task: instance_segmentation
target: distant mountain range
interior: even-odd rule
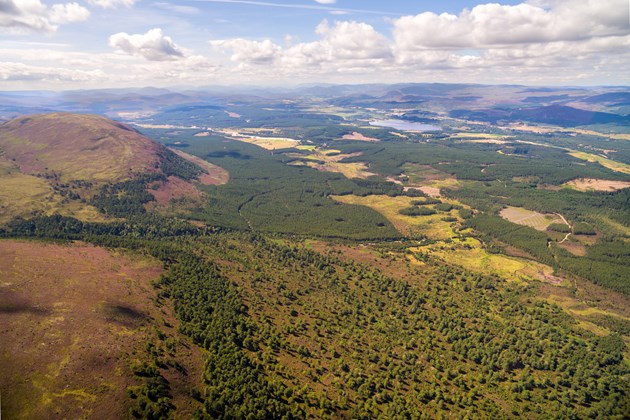
[[[562,105],[551,105],[547,106],[517,109],[494,109],[472,110],[455,110],[450,112],[450,116],[458,118],[489,122],[495,124],[503,120],[532,122],[549,124],[569,127],[576,126],[598,124],[613,124],[626,125],[630,124],[630,116],[625,116],[609,113],[584,110]]]
[[[627,123],[626,116],[630,114],[630,87],[532,87],[512,85],[496,85],[421,83],[417,84],[321,85],[307,85],[294,88],[267,88],[240,86],[234,87],[211,87],[176,89],[152,88],[90,90],[58,92],[43,91],[21,92],[0,92],[0,120],[8,120],[20,115],[56,111],[91,113],[129,121],[139,115],[148,115],[193,107],[215,107],[220,110],[236,105],[272,106],[276,108],[291,102],[325,104],[334,106],[371,108],[387,110],[392,108],[435,113],[492,122],[506,118],[566,126],[589,124]]]

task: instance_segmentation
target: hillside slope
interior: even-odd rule
[[[150,284],[158,279],[163,270],[161,262],[145,256],[110,251],[84,243],[50,244],[18,240],[0,240],[0,367],[0,390],[2,394],[2,413],[8,418],[126,418],[142,398],[130,399],[128,393],[147,384],[151,380],[169,380],[161,394],[168,396],[182,418],[190,417],[199,405],[188,396],[190,389],[200,386],[202,355],[187,339],[176,331],[178,324],[168,306],[157,307],[154,303],[157,294]],[[149,350],[164,352],[162,369],[149,375],[140,371],[140,367],[154,365],[156,357]],[[173,368],[176,360],[180,370]],[[169,352],[164,351],[170,342]]]
[[[160,153],[162,147],[128,126],[100,116],[63,113],[53,113],[20,117],[0,126],[0,147],[4,152],[6,157],[18,165],[22,173],[34,175],[41,174],[58,174],[62,181],[79,180],[95,182],[102,181],[112,182],[129,178],[135,174],[155,171],[160,161]]]
[[[204,176],[210,172],[207,166],[202,167],[176,154],[126,125],[100,116],[64,113],[53,113],[19,117],[0,126],[0,220],[1,224],[14,217],[41,214],[51,215],[57,213],[78,218],[85,221],[104,221],[104,213],[112,215],[112,211],[104,211],[103,197],[117,195],[114,200],[123,201],[131,189],[144,195],[144,202],[155,201],[157,197],[152,192],[164,189],[168,191],[156,205],[146,207],[155,210],[167,207],[171,201],[190,198],[193,203],[200,205],[202,195],[191,181],[201,178],[201,183],[206,183]],[[212,168],[221,175],[216,183],[227,182],[227,176],[221,168]],[[173,185],[179,188],[173,193]]]

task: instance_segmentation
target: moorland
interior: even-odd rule
[[[0,140],[0,244],[6,251],[0,258],[0,318],[4,344],[21,336],[20,347],[33,350],[23,357],[7,343],[1,347],[2,363],[14,366],[0,380],[4,410],[19,418],[52,409],[70,416],[89,416],[108,408],[135,418],[187,417],[230,418],[438,418],[442,416],[512,418],[622,418],[630,411],[630,125],[628,88],[535,88],[519,86],[407,84],[312,86],[284,90],[207,88],[176,93],[157,88],[48,94],[45,108],[34,94],[2,93]],[[63,359],[51,361],[44,357],[53,348]]]

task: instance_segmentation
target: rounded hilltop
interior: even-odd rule
[[[41,214],[48,215],[59,214],[87,221],[99,221],[106,215],[119,214],[124,208],[127,212],[133,207],[136,213],[173,207],[172,211],[183,211],[182,199],[188,200],[190,206],[203,205],[202,194],[196,187],[196,182],[203,184],[217,184],[227,182],[227,173],[220,168],[181,152],[175,152],[143,135],[128,125],[96,115],[61,113],[21,116],[0,126],[0,225],[17,216],[28,217]]]
[[[109,182],[127,179],[135,174],[153,172],[159,167],[160,153],[164,148],[125,124],[96,115],[65,113],[51,113],[19,117],[0,126],[0,148],[4,153],[4,157],[15,163],[23,174],[36,175],[51,174],[59,177],[62,181],[77,180],[96,182],[102,181]]]

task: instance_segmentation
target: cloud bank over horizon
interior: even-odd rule
[[[627,0],[533,0],[510,4],[484,3],[464,7],[457,12],[422,11],[378,18],[356,12],[348,17],[353,1],[309,0],[309,4],[318,4],[325,9],[312,17],[310,28],[298,24],[275,28],[272,36],[265,32],[263,22],[251,21],[253,29],[260,23],[261,31],[248,30],[232,21],[234,10],[273,9],[278,3],[251,1],[221,1],[224,18],[219,19],[215,2],[195,1],[193,5],[156,2],[139,11],[141,3],[131,0],[88,0],[81,3],[46,3],[39,0],[0,0],[0,89],[96,87],[155,85],[159,86],[242,83],[272,85],[312,82],[350,83],[387,82],[461,82],[529,84],[629,84],[627,69],[630,64],[630,26]],[[75,30],[87,27],[96,21],[90,36],[102,42],[98,48],[92,49],[70,42],[54,43],[57,39],[66,41]],[[101,15],[122,17],[115,27],[131,29],[107,32],[107,26],[95,20]]]

